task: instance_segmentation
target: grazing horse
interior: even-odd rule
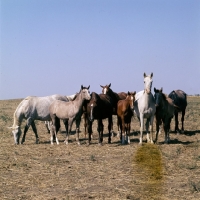
[[[155,113],[156,119],[156,136],[155,143],[156,143],[158,138],[159,128],[160,124],[163,123],[163,127],[165,134],[165,143],[168,144],[170,140],[169,133],[171,120],[173,117],[176,105],[174,105],[173,100],[166,95],[162,93],[162,87],[159,91],[158,89],[154,88],[154,92],[155,92],[154,96],[156,105],[156,115]]]
[[[73,101],[65,102],[57,100],[52,103],[49,108],[50,114],[51,120],[52,118],[51,137],[51,144],[53,144],[53,137],[55,134],[56,142],[58,145],[59,143],[57,137],[57,133],[60,127],[60,120],[61,118],[64,122],[66,130],[66,138],[65,143],[68,144],[69,134],[71,131],[72,125],[75,120],[76,122],[76,138],[78,145],[80,145],[79,136],[79,128],[83,111],[83,104],[85,100],[90,100],[89,87],[91,86],[85,87],[81,86],[81,90]]]
[[[136,92],[130,92],[128,91],[126,99],[122,100],[119,100],[117,104],[117,115],[118,121],[121,131],[120,137],[122,141],[122,144],[125,144],[126,141],[129,145],[130,143],[130,137],[129,139],[131,124],[131,119],[133,115],[133,113],[135,97]]]
[[[36,139],[36,143],[39,143],[39,139],[34,121],[36,120],[45,121],[49,121],[51,120],[49,112],[49,107],[52,102],[56,100],[67,101],[69,100],[64,96],[58,95],[53,95],[51,96],[42,97],[30,96],[26,97],[18,106],[14,113],[14,122],[12,127],[8,127],[12,129],[12,131],[14,138],[15,144],[19,144],[19,140],[22,132],[21,131],[21,124],[24,118],[25,120],[26,118],[26,125],[24,129],[24,132],[21,143],[23,144],[25,141],[26,132],[27,132],[30,126],[31,126],[35,134]]]
[[[176,108],[174,112],[175,118],[175,131],[180,132],[178,125],[178,112],[182,112],[182,116],[181,119],[182,125],[181,132],[184,133],[184,120],[185,112],[187,105],[187,95],[184,91],[180,90],[174,90],[168,95],[174,102],[174,104],[178,106],[177,110]]]
[[[143,136],[144,122],[144,118],[146,118],[146,126],[147,138],[147,142],[149,142],[153,143],[153,123],[154,117],[156,110],[154,98],[151,92],[152,82],[153,72],[152,74],[147,76],[145,72],[144,75],[144,90],[143,92],[139,92],[141,93],[134,103],[134,110],[137,116],[140,121],[140,140],[139,144],[142,144]],[[150,129],[151,136],[149,140],[149,127]]]
[[[92,129],[92,125],[94,120],[97,120],[98,124],[98,128],[97,128],[99,135],[99,142],[98,140],[99,145],[102,145],[103,139],[103,127],[104,127],[103,123],[103,119],[109,118],[108,119],[108,128],[109,134],[108,139],[108,143],[111,143],[111,134],[112,116],[113,108],[112,106],[110,97],[106,95],[102,94],[98,94],[94,92],[92,92],[90,101],[87,102],[87,104],[85,104],[85,118],[87,122],[88,136],[88,144],[90,144],[91,140]]]

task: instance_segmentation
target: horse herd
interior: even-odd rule
[[[104,131],[103,119],[108,119],[108,143],[111,143],[111,135],[113,131],[113,123],[112,116],[117,115],[117,124],[121,142],[123,144],[130,143],[130,137],[131,119],[134,114],[137,116],[140,124],[140,133],[139,144],[142,144],[143,140],[144,124],[144,119],[146,119],[145,125],[147,136],[147,142],[156,143],[160,126],[162,123],[165,134],[165,143],[169,143],[170,122],[175,114],[175,131],[179,131],[178,122],[178,112],[182,112],[182,126],[181,130],[184,131],[184,117],[187,104],[187,94],[181,90],[174,90],[168,95],[164,94],[161,89],[154,88],[154,96],[151,91],[153,74],[147,75],[144,72],[144,90],[137,93],[128,91],[127,93],[123,92],[119,93],[113,92],[111,88],[111,84],[104,86],[100,85],[102,88],[102,93],[98,94],[94,92],[90,94],[89,90],[90,86],[86,87],[81,86],[80,92],[74,95],[68,96],[55,95],[43,97],[30,96],[24,99],[18,106],[14,113],[14,122],[12,127],[11,127],[14,138],[15,144],[20,144],[21,128],[22,119],[26,119],[26,123],[21,143],[25,142],[26,133],[31,125],[36,137],[36,144],[39,140],[34,120],[45,121],[50,133],[50,143],[53,144],[54,139],[58,145],[59,143],[57,136],[57,134],[60,128],[60,120],[62,120],[66,129],[66,137],[65,142],[67,145],[74,120],[76,123],[76,141],[80,146],[79,135],[79,129],[82,115],[84,119],[85,133],[88,132],[88,144],[90,144],[92,136],[92,125],[94,120],[97,120],[97,129],[99,134],[98,143],[102,145],[103,139],[103,129]],[[155,117],[156,123],[156,138],[153,142],[153,123]]]

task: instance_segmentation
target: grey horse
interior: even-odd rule
[[[21,129],[21,124],[24,118],[25,120],[26,118],[26,125],[24,129],[24,133],[21,141],[22,145],[25,141],[26,132],[27,132],[30,126],[31,126],[35,134],[36,139],[36,143],[39,143],[39,139],[34,121],[36,120],[45,121],[49,121],[51,120],[49,112],[49,107],[52,102],[56,100],[67,101],[69,100],[64,96],[59,95],[55,95],[47,96],[43,97],[29,96],[24,99],[18,106],[14,113],[14,122],[12,127],[7,127],[11,129],[12,129],[12,133],[13,133],[15,144],[19,144],[20,137],[22,132]]]
[[[90,100],[89,87],[91,86],[85,87],[81,86],[81,90],[73,101],[65,102],[58,100],[54,101],[50,106],[49,108],[50,114],[52,120],[51,135],[51,144],[53,144],[53,137],[54,135],[56,139],[56,143],[59,144],[57,137],[57,132],[59,131],[60,127],[60,120],[61,118],[64,122],[66,130],[66,138],[65,143],[68,144],[69,134],[71,131],[72,125],[75,120],[76,122],[76,139],[78,144],[80,145],[79,136],[79,126],[81,121],[81,117],[83,113],[83,104],[85,100]]]
[[[134,103],[134,110],[137,116],[140,121],[140,140],[139,144],[142,144],[143,137],[144,123],[144,118],[146,118],[146,127],[147,137],[147,141],[153,143],[153,124],[154,116],[156,111],[155,102],[153,95],[151,92],[152,82],[153,72],[152,74],[147,76],[145,72],[144,75],[144,90],[138,94],[136,94],[136,99]],[[150,139],[149,136],[149,127],[150,129]]]

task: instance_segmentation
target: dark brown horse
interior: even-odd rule
[[[99,144],[101,145],[103,141],[103,127],[104,129],[103,120],[104,119],[108,118],[108,128],[109,134],[108,139],[108,143],[111,143],[111,134],[112,116],[112,111],[113,111],[110,97],[106,95],[102,94],[98,94],[94,92],[92,92],[91,95],[91,99],[84,105],[85,113],[84,118],[85,116],[86,125],[88,133],[88,144],[90,144],[91,140],[92,129],[92,125],[94,120],[97,120],[98,124],[98,128],[97,128],[99,135]]]
[[[184,91],[180,90],[174,90],[168,95],[174,102],[174,104],[178,106],[177,110],[176,108],[174,113],[175,117],[175,131],[180,132],[178,125],[178,113],[181,112],[182,114],[181,123],[182,121],[182,126],[181,130],[183,134],[184,130],[184,120],[185,112],[187,105],[187,95]]]
[[[102,94],[108,95],[110,97],[113,108],[113,115],[117,115],[117,104],[119,100],[121,100],[126,99],[127,95],[127,93],[123,92],[118,93],[111,91],[113,90],[109,87],[111,87],[111,82],[109,85],[105,85],[105,86],[100,85],[102,88]],[[119,128],[119,122],[117,120],[118,131],[118,135],[120,131]],[[113,123],[112,126],[112,135],[114,131],[113,130]]]
[[[155,113],[156,119],[156,136],[155,143],[157,142],[159,129],[160,124],[163,123],[163,127],[165,134],[165,143],[169,143],[170,140],[169,135],[171,119],[173,118],[174,113],[176,105],[174,105],[173,100],[163,93],[162,92],[162,87],[159,91],[158,89],[154,88],[154,92],[155,92],[154,96],[156,105],[156,115]]]
[[[126,99],[122,100],[119,100],[117,104],[117,115],[119,126],[121,131],[120,136],[120,140],[121,138],[122,144],[128,143],[129,145],[130,143],[130,137],[129,139],[130,133],[131,123],[131,119],[133,115],[133,113],[135,97],[136,92],[129,92],[128,91]]]

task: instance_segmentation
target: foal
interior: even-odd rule
[[[85,87],[81,86],[81,89],[74,101],[65,102],[56,100],[51,104],[49,109],[50,111],[50,115],[52,120],[51,137],[51,144],[53,144],[53,135],[55,134],[56,139],[56,143],[59,144],[57,137],[57,133],[60,127],[60,120],[61,118],[64,122],[66,130],[66,138],[65,143],[68,144],[69,133],[71,132],[72,125],[75,120],[76,122],[76,138],[78,145],[80,145],[79,138],[79,126],[81,121],[81,117],[83,112],[83,104],[85,100],[90,100],[89,87]]]
[[[131,124],[131,119],[133,115],[133,113],[135,97],[136,92],[128,92],[127,98],[123,100],[119,100],[117,106],[117,115],[119,126],[121,131],[120,136],[120,138],[122,142],[122,144],[125,144],[126,141],[129,145],[130,143],[130,137],[129,139]]]

